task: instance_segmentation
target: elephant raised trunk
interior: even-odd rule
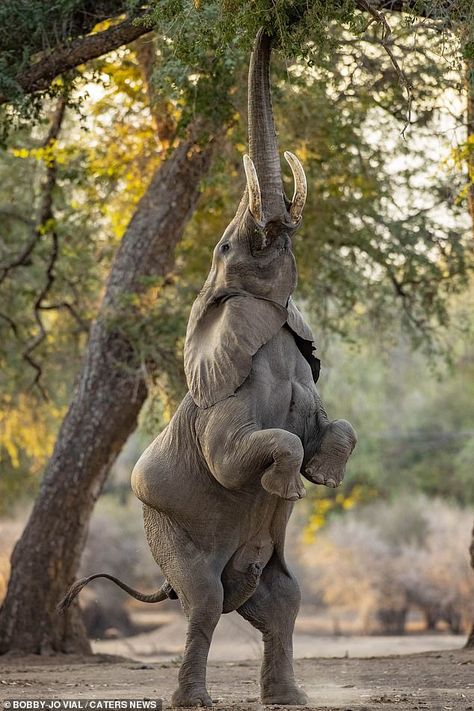
[[[262,28],[257,35],[250,62],[248,84],[248,131],[249,153],[255,167],[260,186],[263,208],[266,221],[272,220],[283,217],[286,213],[286,207],[284,198],[277,139],[273,117],[270,86],[270,62],[272,39]]]
[[[250,158],[245,155],[244,164],[247,180],[248,199],[250,211],[258,223],[263,224],[274,221],[279,221],[296,225],[301,218],[307,194],[306,180],[303,168],[295,155],[287,151],[284,155],[291,168],[295,182],[295,191],[289,207],[283,191],[278,145],[273,116],[270,85],[270,63],[272,39],[262,28],[257,35],[249,66],[248,91],[248,134]]]

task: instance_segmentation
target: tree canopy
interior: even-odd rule
[[[226,141],[202,187],[202,199],[178,248],[176,268],[167,278],[150,279],[142,295],[130,294],[130,319],[124,308],[118,326],[131,338],[155,388],[152,408],[162,414],[184,389],[180,361],[187,311],[208,270],[210,251],[232,215],[243,188],[241,157],[245,149],[246,56],[255,31],[262,22],[277,34],[279,50],[273,66],[274,104],[281,148],[298,153],[308,174],[309,196],[304,220],[295,245],[300,275],[298,294],[324,347],[325,334],[338,333],[348,340],[367,322],[382,341],[395,347],[402,331],[428,351],[450,353],[445,336],[453,295],[467,288],[473,255],[466,208],[465,153],[469,145],[461,134],[467,89],[462,61],[471,58],[471,3],[370,3],[370,13],[364,3],[278,2],[270,12],[267,3],[197,2],[124,3],[120,2],[26,3],[16,0],[0,10],[0,86],[8,128],[2,162],[0,262],[2,397],[2,452],[12,474],[17,466],[36,479],[51,449],[55,432],[67,404],[114,253],[153,172],[169,155],[196,114],[210,119],[209,132],[226,125]],[[94,55],[38,85],[22,86],[19,78],[42,62],[74,55],[77,45],[125,24],[135,29],[129,46],[106,44]],[[389,5],[390,38],[386,36],[378,13]],[[27,38],[20,53],[18,37]]]

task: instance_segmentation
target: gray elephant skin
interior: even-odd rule
[[[315,483],[335,487],[343,479],[345,464],[357,441],[353,428],[345,420],[329,421],[314,385],[320,371],[311,331],[291,298],[297,277],[291,237],[299,225],[306,196],[306,180],[300,163],[292,153],[284,153],[295,179],[295,194],[290,202],[284,195],[271,104],[269,77],[271,38],[262,31],[258,33],[249,68],[249,155],[244,158],[247,187],[236,214],[214,250],[211,271],[191,310],[183,358],[189,391],[166,428],[141,456],[132,473],[132,490],[143,503],[146,536],[155,559],[168,582],[154,595],[140,594],[114,578],[107,576],[140,600],[153,602],[177,596],[188,619],[186,647],[172,706],[212,706],[206,687],[206,662],[213,632],[221,614],[235,610],[263,634],[264,652],[261,674],[261,699],[264,704],[303,705],[308,699],[295,682],[292,664],[292,633],[300,601],[299,587],[284,559],[285,529],[295,501],[306,495],[301,475]],[[64,610],[81,589],[97,575],[76,582],[61,603]]]

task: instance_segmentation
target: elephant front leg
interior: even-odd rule
[[[231,403],[226,402],[227,407],[214,407],[202,429],[197,427],[200,444],[210,470],[219,483],[231,490],[243,489],[260,477],[262,487],[271,494],[287,500],[294,501],[304,497],[306,493],[300,474],[304,456],[303,446],[299,437],[292,433],[278,428],[260,430],[249,424],[246,410],[241,411],[238,401]]]
[[[272,429],[254,432],[250,435],[223,458],[221,466],[214,465],[213,472],[217,480],[226,488],[235,489],[244,487],[260,473],[262,487],[271,494],[290,501],[295,501],[304,497],[306,493],[300,474],[304,453],[301,441],[298,437],[284,430]]]
[[[323,484],[332,488],[338,487],[344,478],[346,463],[355,446],[357,439],[356,433],[350,423],[345,420],[335,420],[335,421],[323,424],[319,431],[316,451],[308,463],[303,474],[312,482],[316,484]]]
[[[284,430],[276,429],[256,431],[251,436],[253,446],[257,451],[266,450],[271,457],[272,462],[265,470],[261,479],[261,486],[271,494],[287,500],[294,501],[302,498],[307,494],[300,475],[304,454],[303,445],[297,436]]]

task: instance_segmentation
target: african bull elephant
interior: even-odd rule
[[[300,223],[306,196],[306,179],[300,163],[292,153],[284,153],[294,175],[295,191],[291,202],[284,197],[271,105],[269,82],[270,37],[259,31],[249,69],[249,131],[250,157],[244,156],[247,187],[236,214],[215,248],[210,273],[192,308],[187,331],[184,360],[189,391],[167,427],[142,455],[132,472],[132,490],[143,503],[146,535],[154,556],[168,582],[154,595],[143,595],[112,579],[140,600],[152,602],[178,596],[189,622],[185,653],[173,702],[175,706],[212,706],[206,687],[206,663],[212,635],[221,614],[235,610],[262,632],[265,645],[260,688],[263,703],[304,704],[307,696],[295,683],[292,665],[292,634],[300,599],[299,586],[284,561],[285,530],[294,502],[305,495],[301,474],[313,482],[334,487],[343,479],[345,464],[357,440],[353,428],[344,420],[329,422],[314,385],[319,373],[319,361],[314,355],[313,335],[291,298],[297,276],[291,238]],[[68,604],[93,575],[74,584],[62,606]]]

